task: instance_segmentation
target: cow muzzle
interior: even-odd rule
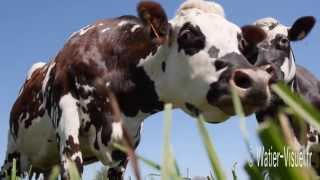
[[[257,111],[262,109],[269,104],[271,95],[269,85],[273,83],[273,71],[270,66],[268,70],[264,69],[237,69],[232,72],[230,77],[228,86],[224,87],[222,91],[220,88],[220,97],[210,98],[211,93],[214,97],[216,93],[214,89],[208,93],[208,97],[209,103],[216,106],[220,109],[226,114],[230,116],[235,115],[235,111],[233,106],[233,102],[231,92],[232,87],[238,95],[240,99],[243,106],[244,114],[249,115]]]

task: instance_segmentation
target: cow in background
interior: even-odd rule
[[[282,24],[277,20],[273,18],[264,18],[257,21],[253,24],[265,30],[267,38],[252,50],[246,55],[251,63],[258,67],[262,67],[271,73],[275,77],[274,81],[284,81],[293,91],[302,96],[305,100],[313,105],[320,110],[320,83],[316,77],[309,71],[303,67],[296,64],[295,58],[290,43],[302,40],[307,36],[314,26],[316,21],[314,17],[310,16],[304,16],[306,17],[301,17],[296,20],[291,27],[286,26]],[[319,155],[320,151],[320,146],[319,142],[320,138],[319,130],[305,122],[306,131],[301,130],[302,126],[298,122],[294,121],[292,116],[288,115],[289,122],[292,132],[296,137],[293,137],[295,145],[298,149],[305,148],[312,153],[311,163],[315,170],[320,174],[320,159]],[[257,119],[260,124],[268,118],[273,118],[277,117],[279,112],[286,106],[282,100],[274,94],[273,96],[270,105],[261,111],[257,112]],[[269,71],[268,68],[272,68]]]

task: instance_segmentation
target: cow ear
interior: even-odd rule
[[[248,26],[244,26],[241,28],[243,37],[244,39],[248,44],[255,45],[266,39],[267,35],[264,30],[256,26],[252,25],[246,25]]]
[[[266,35],[265,31],[260,28],[256,26],[250,25],[242,27],[242,35],[238,37],[239,41],[239,49],[248,60],[251,64],[255,64],[257,60],[258,52],[257,44],[264,40],[265,39],[267,35]]]
[[[167,16],[164,10],[161,6],[161,5],[155,2],[149,1],[143,1],[138,4],[137,9],[138,14],[143,23],[149,28],[151,33],[151,37],[156,39],[159,43],[163,44],[164,43],[168,40],[168,36],[170,31],[170,25],[168,21]]]
[[[305,17],[301,17],[295,21],[293,25],[289,30],[288,32],[289,40],[294,41],[302,40],[303,39],[307,36],[314,26],[316,21],[316,19],[312,16],[303,16]]]

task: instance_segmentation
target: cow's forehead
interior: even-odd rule
[[[267,40],[270,41],[271,41],[276,38],[276,36],[282,35],[286,37],[288,36],[288,27],[280,24],[278,25],[271,30],[266,31],[267,33]]]
[[[240,53],[238,46],[238,36],[241,32],[241,29],[236,25],[227,20],[219,14],[211,13],[204,12],[197,9],[190,9],[181,16],[177,16],[172,22],[177,34],[180,30],[180,29],[184,24],[189,23],[194,26],[199,28],[204,35],[206,40],[206,49],[214,46],[216,48],[220,50],[219,56],[223,56],[226,54],[235,52]]]
[[[270,42],[271,41],[276,38],[276,36],[280,35],[287,36],[288,36],[288,30],[291,28],[282,24],[277,20],[273,18],[267,17],[269,18],[265,18],[257,20],[254,24],[261,28],[267,33],[267,37],[266,40]]]

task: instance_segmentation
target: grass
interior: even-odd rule
[[[166,180],[178,180],[183,179],[180,173],[179,167],[174,156],[172,147],[170,142],[171,136],[172,110],[172,105],[168,104],[165,107],[163,136],[164,136],[162,160],[161,165],[140,155],[136,155],[137,159],[145,164],[149,167],[159,172],[162,178]],[[312,170],[308,168],[294,168],[286,167],[283,158],[279,163],[279,167],[258,167],[258,158],[251,155],[251,160],[243,167],[251,180],[264,180],[266,175],[271,179],[300,180],[316,179],[316,176]],[[291,92],[289,88],[282,84],[271,87],[277,93],[290,108],[285,112],[290,112],[316,127],[320,127],[320,113],[313,107],[302,99],[302,98]],[[290,144],[285,136],[284,128],[279,128],[279,124],[273,122],[279,122],[278,117],[274,117],[274,119],[262,125],[259,129],[257,133],[262,145],[266,148],[272,147],[274,151],[281,151],[285,147],[290,147]],[[213,173],[208,172],[208,180],[223,180],[227,179],[225,172],[220,163],[218,154],[216,153],[214,144],[204,124],[205,121],[202,115],[200,115],[197,122],[199,133],[206,151],[211,167]],[[248,139],[245,122],[245,118],[240,100],[235,91],[232,91],[232,95],[234,103],[235,110],[241,119],[241,123],[240,127],[243,135],[243,138],[248,148],[248,153],[251,153],[250,148],[250,143]],[[76,170],[75,165],[70,171],[71,180],[79,180],[80,178]],[[50,177],[50,180],[54,180],[58,178],[59,174],[59,168],[54,168]],[[16,176],[16,161],[13,162],[14,167],[12,170],[10,180],[19,180]],[[96,176],[95,180],[104,180],[103,172],[107,169],[102,169]],[[117,144],[113,145],[124,152],[128,152],[127,148]],[[238,179],[235,169],[236,163],[232,171],[232,176],[234,180]]]

